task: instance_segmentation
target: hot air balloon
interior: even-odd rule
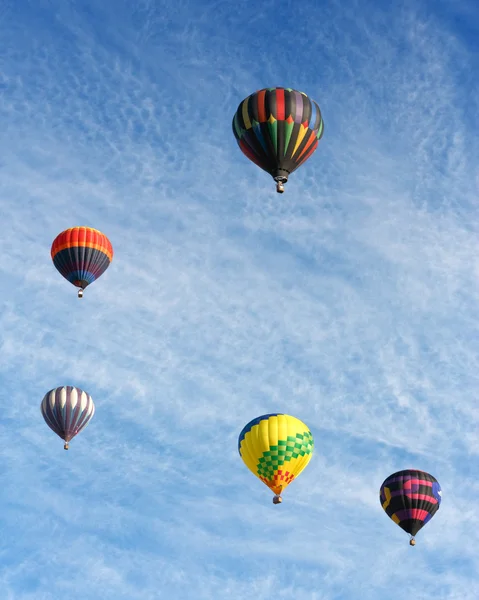
[[[78,434],[81,430],[85,428],[93,416],[95,411],[95,407],[91,396],[87,393],[76,387],[68,386],[63,386],[49,391],[44,397],[41,404],[41,412],[46,423],[57,435],[65,441],[64,449],[68,450],[70,440]]]
[[[272,176],[277,183],[277,193],[283,193],[289,175],[308,159],[316,149],[324,131],[324,126],[319,106],[304,93],[288,88],[274,87],[260,90],[245,98],[240,104],[234,116],[232,126],[234,135],[241,150],[249,159]]]
[[[54,240],[51,249],[51,256],[56,269],[72,284],[79,288],[78,297],[82,298],[84,289],[102,275],[108,267],[113,257],[113,248],[108,238],[98,230],[87,227],[73,227],[62,232]]]
[[[285,489],[303,470],[309,462],[312,456],[314,446],[313,437],[307,426],[297,418],[284,414],[279,413],[263,415],[251,421],[244,427],[239,436],[238,447],[239,453],[249,470],[268,486],[274,493],[273,503],[277,504],[282,502],[281,494]]]
[[[410,545],[415,546],[415,536],[422,527],[433,517],[440,507],[441,499],[441,488],[437,480],[431,475],[425,472],[417,470],[403,470],[390,475],[383,483],[380,489],[380,502],[387,515],[399,526],[410,535]]]

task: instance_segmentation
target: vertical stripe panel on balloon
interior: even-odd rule
[[[301,157],[308,152],[308,147],[310,147],[312,143],[316,142],[316,146],[318,141],[314,133],[309,129],[302,128],[301,134],[298,139],[297,144],[294,155],[296,166],[296,168],[305,161],[305,157]]]
[[[104,256],[106,255],[102,252],[93,248],[88,248],[87,259],[84,269],[85,277],[83,278],[89,282],[89,283],[93,283],[101,273],[98,272]]]
[[[72,266],[72,273],[75,273],[75,278],[78,278],[80,272],[81,272],[83,261],[84,248],[80,246],[79,232],[78,227],[75,232],[75,239],[76,237],[75,245],[71,248],[73,259],[71,264]]]
[[[324,132],[324,123],[322,119],[323,118],[321,118],[317,134],[317,138],[319,141],[322,137]]]
[[[63,438],[64,436],[63,418],[62,411],[62,398],[65,392],[63,388],[57,388],[53,394],[52,411],[55,421],[57,425],[57,432],[59,436]]]
[[[91,265],[93,257],[94,249],[86,246],[84,248],[84,256],[79,275],[79,279],[83,282],[83,287],[87,287],[88,283],[92,283],[91,278],[92,280],[91,274],[90,276],[91,270]]]
[[[257,93],[257,109],[258,119],[257,119],[259,123],[263,123],[267,120],[265,104],[266,98],[266,90],[262,90]]]
[[[241,111],[243,120],[245,125],[245,130],[249,130],[252,126],[249,115],[248,108],[249,102],[251,98],[251,96],[250,96],[243,101]]]
[[[317,134],[321,126],[321,130],[322,128],[322,116],[321,111],[318,104],[316,102],[312,101],[313,102],[316,109],[317,114],[317,118],[315,123],[314,130]]]
[[[277,150],[278,146],[277,125],[277,120],[275,116],[276,112],[276,94],[275,90],[267,90],[265,97],[266,120],[268,124],[268,131],[273,151],[273,162],[277,162]]]
[[[77,403],[76,403],[72,417],[71,427],[72,437],[78,432],[78,423],[82,410],[82,404],[86,395],[86,393],[82,391],[77,389],[78,397]]]
[[[278,458],[280,449],[279,446],[279,441],[287,441],[288,433],[288,423],[289,417],[285,415],[278,416],[278,431],[277,435],[278,439]],[[283,463],[282,467],[278,467],[278,471],[281,470],[284,472],[285,468],[285,464]],[[281,486],[280,494],[284,485],[284,484],[278,481],[278,485]]]
[[[76,228],[72,228],[66,235],[66,241],[68,245],[66,249],[67,251],[67,257],[65,261],[67,272],[67,279],[73,283],[71,280],[71,273],[75,270],[71,267],[78,262],[78,254],[76,246],[75,247],[77,237],[76,232]]]
[[[62,431],[64,432],[64,410],[66,399],[67,392],[65,387],[61,387],[55,397],[55,408],[54,408],[57,418],[57,420]]]
[[[266,152],[268,156],[268,167],[271,173],[275,170],[276,160],[276,147],[273,139],[270,133],[269,123],[263,121],[259,126],[266,144]]]
[[[316,137],[315,132],[309,129],[307,130],[308,134],[305,137],[303,141],[302,147],[298,150],[297,160],[298,164],[304,162],[303,158],[306,153],[313,143],[318,141]]]
[[[62,427],[64,432],[67,433],[67,411],[70,404],[71,398],[71,394],[72,386],[65,386],[63,389],[64,392],[61,397],[61,409]]]
[[[284,137],[284,148],[283,159],[287,158],[288,153],[288,149],[291,141],[291,137],[292,137],[295,125],[293,121],[288,122],[288,120],[284,120],[284,128],[285,132]],[[288,117],[289,120],[292,117]]]
[[[303,110],[302,123],[305,127],[309,127],[309,123],[311,118],[312,109],[312,105],[311,101],[308,97],[303,95]]]
[[[277,454],[278,436],[278,417],[271,417],[264,421],[264,435],[265,441],[268,445],[268,450],[272,455],[275,451]],[[273,474],[269,474],[270,489],[274,489],[274,471]]]
[[[236,111],[233,121],[233,131],[237,140],[241,139],[242,135],[242,131],[239,125],[238,120],[238,114]]]
[[[101,254],[101,252],[91,247],[87,247],[85,254],[85,261],[83,266],[83,270],[84,276],[81,278],[89,283],[92,283],[96,278],[93,271],[96,257]],[[88,244],[92,244],[93,240],[93,236],[88,239]]]
[[[86,244],[86,233],[85,229],[81,228],[79,228],[79,246],[80,266],[81,264],[80,270],[83,271],[85,262],[86,262],[86,255],[87,251]]]
[[[237,122],[238,131],[241,132],[240,138],[242,137],[244,132],[246,129],[243,118],[242,113],[242,107],[243,103],[241,103],[238,108],[235,114],[235,118]]]
[[[293,123],[288,145],[286,153],[286,158],[292,161],[294,148],[295,148],[299,133],[302,128],[301,124]]]
[[[78,388],[73,387],[71,393],[70,400],[72,408],[72,416],[71,421],[69,425],[69,432],[73,438],[76,434],[76,425],[78,421],[78,413],[76,409],[79,408],[81,412],[82,400],[87,394]]]
[[[298,133],[294,147],[292,154],[293,158],[300,147],[300,146],[304,138],[306,133],[308,130],[302,123],[299,127]]]
[[[276,97],[276,114],[274,115],[277,120],[280,121],[285,119],[285,94],[284,89],[280,88],[273,92]]]
[[[303,96],[300,92],[294,91],[291,93],[294,95],[296,103],[295,109],[293,117],[295,123],[301,123],[304,121],[303,114],[303,108],[304,104],[303,101],[304,97]]]
[[[258,427],[252,427],[251,432],[250,438],[254,456],[255,460],[255,470],[256,468],[255,474],[258,475],[258,466],[262,457],[262,446],[261,431],[260,424],[258,424]]]
[[[249,439],[245,438],[242,444],[241,449],[242,455],[249,469],[257,476],[257,462],[252,444]]]
[[[289,119],[294,122],[294,117],[296,109],[296,100],[295,96],[291,91],[285,90],[285,121]]]
[[[296,476],[298,476],[305,468],[309,463],[312,458],[312,457],[314,450],[314,440],[310,431],[308,430],[303,433],[305,434],[309,434],[311,437],[311,444],[310,453],[305,452],[300,463]],[[306,447],[306,442],[305,445]]]
[[[271,139],[269,133],[269,129],[266,120],[266,109],[265,105],[266,101],[266,90],[264,89],[257,92],[256,108],[257,110],[257,120],[259,124],[255,126],[255,130],[260,138],[266,155],[268,158],[268,168],[271,168],[271,156],[274,155]]]
[[[293,132],[294,126],[294,115],[296,104],[296,100],[294,94],[289,90],[284,90],[285,98],[285,130],[284,151],[283,158],[287,158],[288,153],[288,149],[291,137]]]
[[[400,502],[402,506],[402,510],[409,511],[409,502],[404,493],[401,493],[400,498]],[[404,487],[404,483],[405,477],[401,475],[399,483],[402,489]]]
[[[82,406],[82,402],[84,402],[84,399],[87,394],[78,388],[72,388],[72,405],[74,400],[76,400],[75,404],[75,408],[74,415],[72,415],[72,419],[69,428],[69,433],[71,439],[78,433],[78,427],[77,427],[79,415],[81,414]],[[76,398],[73,397],[75,393]]]
[[[65,439],[70,437],[71,432],[71,428],[72,404],[75,399],[75,389],[71,387],[67,387],[67,396],[65,406],[64,419],[64,423]]]
[[[276,158],[279,165],[281,165],[285,152],[285,131],[286,125],[284,121],[285,117],[285,94],[284,89],[280,88],[275,90],[276,100],[276,114],[277,124],[276,128],[277,138],[277,149]]]
[[[266,120],[271,122],[272,120],[270,119],[271,115],[277,121],[277,97],[276,92],[273,88],[273,90],[267,90],[265,98]]]
[[[80,422],[79,420],[78,427],[78,431],[82,430],[83,429],[87,426],[94,415],[94,411],[95,413],[93,402],[91,398],[88,398],[88,403],[86,409],[85,407],[84,417],[82,414],[82,418]]]
[[[272,449],[271,448],[274,442],[271,438],[270,434],[271,422],[270,418],[262,420],[259,425],[259,436],[261,447],[261,457],[266,459],[264,464],[266,464],[269,458],[263,457],[264,453],[271,453]],[[269,474],[265,474],[269,481],[270,477]]]
[[[76,429],[77,433],[83,429],[88,423],[90,419],[93,415],[93,403],[91,398],[86,392],[83,401],[82,410],[77,421],[76,425]]]
[[[59,420],[56,408],[57,402],[57,393],[54,389],[49,396],[48,407],[48,411],[49,419],[53,424],[56,432],[60,435],[62,435],[62,427],[61,420]]]
[[[284,156],[285,150],[284,152],[285,146],[285,134],[286,124],[284,120],[278,120],[276,123],[277,147],[277,161],[280,166]]]
[[[254,134],[256,138],[260,144],[264,154],[266,160],[267,162],[268,156],[268,148],[267,143],[264,137],[262,127],[261,129],[261,124],[257,123],[256,123],[253,128]]]
[[[258,97],[258,91],[250,96],[250,100],[248,104],[248,112],[253,128],[259,121]]]
[[[97,266],[101,260],[101,257],[105,255],[99,248],[104,246],[100,246],[101,241],[97,232],[95,231],[90,231],[88,237],[88,244],[91,246],[88,250],[87,256],[87,260],[84,268],[86,273],[90,276],[84,278],[90,283],[93,283],[97,277]],[[93,276],[93,280],[91,280],[91,276]]]
[[[274,120],[273,122],[267,122],[269,137],[273,146],[274,156],[277,159],[278,137],[278,121]]]
[[[318,106],[315,102],[310,100],[311,113],[309,119],[309,127],[312,131],[316,131],[318,118]]]
[[[264,451],[269,451],[272,443],[270,435],[270,419],[264,419],[259,422],[258,426],[259,430],[259,452],[258,456],[262,456]]]

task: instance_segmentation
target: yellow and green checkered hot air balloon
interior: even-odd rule
[[[307,426],[302,421],[292,416],[279,413],[263,415],[251,421],[244,427],[239,436],[238,445],[239,453],[248,468],[275,493],[273,503],[277,504],[282,502],[281,494],[285,489],[303,470],[309,462],[312,456],[314,445],[313,437]]]

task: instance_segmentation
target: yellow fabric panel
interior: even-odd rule
[[[388,506],[389,506],[392,496],[391,495],[390,489],[388,487],[384,487],[384,492],[386,499],[382,506],[385,511]]]
[[[248,104],[250,96],[243,101],[242,112],[242,114],[246,129],[251,129],[252,125],[249,117],[248,110]]]
[[[296,142],[292,155],[293,158],[305,135],[308,130],[308,128],[301,125]]]
[[[311,459],[314,445],[311,434],[307,426],[297,418],[287,415],[274,415],[261,420],[247,431],[240,443],[240,453],[248,469],[252,472],[277,494],[286,488],[292,480],[302,472]]]

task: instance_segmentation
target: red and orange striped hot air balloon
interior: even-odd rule
[[[237,143],[245,156],[272,176],[276,182],[278,194],[284,192],[284,186],[290,174],[306,161],[316,149],[324,131],[323,119],[318,104],[302,92],[290,88],[274,87],[260,90],[250,95],[241,102],[234,116],[232,126]]]
[[[82,298],[84,289],[102,275],[111,263],[113,256],[113,248],[108,238],[98,230],[88,227],[73,227],[62,232],[54,240],[51,249],[51,255],[54,265],[64,278],[74,285],[79,288],[78,297]]]

